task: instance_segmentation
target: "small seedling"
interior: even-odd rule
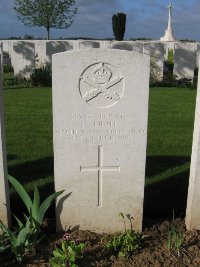
[[[174,211],[173,213],[173,219],[172,223],[170,223],[168,227],[167,238],[167,245],[169,254],[171,254],[172,251],[175,250],[177,251],[178,256],[180,256],[180,249],[184,241],[184,237],[182,232],[178,229],[177,228],[174,223]]]
[[[56,248],[55,249],[53,252],[53,258],[51,258],[49,262],[51,267],[64,267],[69,266],[74,267],[78,267],[77,263],[76,265],[76,260],[82,258],[83,256],[83,252],[85,245],[78,240],[70,240],[70,236],[69,234],[65,234],[63,237],[63,241],[61,242],[61,246]]]
[[[105,246],[106,246],[106,248],[118,254],[119,257],[125,257],[129,256],[132,252],[137,251],[142,248],[142,246],[144,243],[144,237],[141,233],[133,231],[132,228],[131,218],[132,219],[128,214],[127,217],[130,221],[131,225],[131,229],[129,230],[128,231],[126,225],[125,221],[125,217],[123,213],[120,213],[119,216],[123,219],[124,227],[124,232],[122,233],[118,233],[111,236],[108,240]]]

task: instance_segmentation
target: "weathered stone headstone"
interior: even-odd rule
[[[196,57],[196,61],[195,66],[197,68],[199,68],[200,52],[200,43],[197,43]]]
[[[124,214],[128,224],[130,219],[134,229],[142,230],[143,201],[146,149],[149,81],[149,56],[115,49],[91,49],[57,54],[53,56],[53,113],[54,135],[54,155],[55,185],[56,191],[66,189],[65,193],[58,199],[56,211],[57,215],[57,230],[67,227],[78,227],[99,232],[113,232],[123,230],[123,223],[119,216],[120,211]]]
[[[179,79],[182,78],[188,78],[192,80],[193,82],[194,74],[195,62],[196,58],[196,54],[197,44],[189,43],[175,43],[174,63],[174,69],[173,71],[174,75],[177,75]]]
[[[132,50],[136,52],[143,53],[143,47],[144,45],[142,41],[133,41],[132,44]]]
[[[76,44],[76,50],[85,49],[96,48],[100,48],[100,42],[87,40],[85,41],[78,41]]]
[[[0,50],[1,64],[0,62],[1,66],[1,71],[0,75],[2,75],[2,82],[3,80],[3,42],[0,42]]]
[[[3,102],[2,80],[2,77],[1,72],[2,74],[1,68],[2,70],[1,63],[1,54],[0,57],[0,185],[1,183],[0,190],[0,219],[5,225],[9,225],[10,223],[10,212],[9,193],[7,177],[7,173],[6,154],[5,140],[5,136],[4,129],[5,131],[4,122]]]
[[[187,200],[186,221],[186,226],[188,230],[196,229],[200,229],[200,211],[199,207],[200,203],[200,153],[200,75],[198,75],[198,85],[197,89],[196,106],[195,118],[194,127],[193,137],[192,154],[191,158],[190,175],[189,181],[188,196]]]
[[[144,43],[144,47],[143,51],[146,55],[147,54],[151,56],[152,63],[153,61],[153,65],[154,67],[154,64],[157,69],[158,75],[158,80],[162,80],[163,76],[164,64],[164,59],[166,47],[167,46],[163,43],[159,42],[147,42],[149,43]]]
[[[73,50],[73,41],[49,41],[47,42],[46,43],[46,52],[47,60],[50,64],[52,61],[52,56],[53,54],[67,51]]]
[[[13,42],[13,50],[11,55],[12,59],[12,64],[14,68],[14,75],[19,78],[30,78],[30,75],[33,70],[35,67],[35,43],[32,41],[15,41],[17,42]]]
[[[111,46],[112,49],[119,49],[131,51],[133,50],[132,44],[130,42],[122,41],[116,41],[112,43]]]
[[[35,65],[37,68],[46,65],[47,62],[48,64],[49,59],[46,54],[46,42],[48,42],[44,40],[40,40],[35,42]]]

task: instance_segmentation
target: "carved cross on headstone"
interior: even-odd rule
[[[103,146],[99,146],[98,149],[98,166],[94,166],[84,167],[80,166],[80,170],[81,172],[90,171],[98,171],[98,207],[102,207],[102,185],[103,175],[103,171],[120,171],[120,166],[103,166]]]

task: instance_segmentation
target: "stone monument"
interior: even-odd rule
[[[181,43],[175,43],[174,63],[173,75],[177,75],[178,79],[185,78],[191,79],[192,83],[193,81],[194,75],[194,71],[196,60],[197,43],[183,43],[179,42]]]
[[[10,209],[9,196],[9,192],[7,176],[7,169],[6,156],[5,137],[4,128],[5,130],[4,123],[3,100],[2,81],[2,75],[1,58],[1,54],[0,57],[0,185],[1,183],[0,190],[0,219],[5,225],[9,225],[10,223]]]
[[[198,85],[197,89],[196,106],[195,118],[194,127],[193,137],[192,154],[191,158],[190,175],[189,181],[188,196],[187,200],[186,219],[186,226],[188,230],[191,230],[196,229],[200,230],[200,211],[199,207],[200,201],[200,193],[199,195],[200,187],[200,75],[198,75]]]
[[[171,2],[168,7],[169,11],[168,24],[168,26],[165,32],[164,38],[163,36],[162,38],[161,36],[160,41],[175,41],[175,38],[173,34],[172,25],[172,11],[173,7]]]
[[[57,218],[57,230],[64,229],[68,227],[75,227],[85,230],[90,230],[98,232],[110,232],[123,231],[123,224],[118,213],[123,213],[129,225],[131,220],[132,228],[141,231],[142,227],[144,185],[146,153],[149,82],[149,56],[133,52],[115,49],[90,49],[61,53],[53,55],[53,117],[55,190],[66,190],[64,194],[58,198],[56,210]]]

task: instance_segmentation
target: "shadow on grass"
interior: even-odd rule
[[[171,220],[173,216],[173,210],[176,217],[184,217],[186,211],[187,197],[189,177],[189,169],[186,171],[184,171],[176,175],[168,177],[164,180],[158,182],[145,187],[144,202],[144,227],[149,225],[150,222],[154,223],[168,219]]]
[[[173,209],[176,217],[185,216],[189,175],[189,169],[178,173],[178,174],[167,177],[163,180],[149,184],[145,187],[144,204],[144,226],[145,226],[167,219],[172,219]],[[37,185],[37,179],[49,176],[53,176],[53,157],[49,157],[38,160],[24,163],[9,167],[9,174],[18,179],[22,184],[35,181]],[[147,157],[146,172],[146,176],[153,177],[154,175],[158,175],[163,172],[181,166],[190,161],[190,157],[184,156],[186,157],[154,156]],[[20,216],[26,209],[19,196],[14,192],[11,196],[11,210],[15,215]],[[54,192],[54,181],[42,186],[39,189],[42,200]],[[47,217],[51,218],[55,218],[55,205],[52,205],[47,213]]]
[[[33,161],[26,162],[12,166],[8,166],[8,173],[19,181],[20,183],[25,184],[32,182],[35,182],[36,186],[37,184],[37,180],[42,178],[44,177],[53,176],[53,157],[48,157],[44,158]],[[23,218],[23,213],[26,213],[26,208],[25,206],[16,192],[12,192],[10,196],[11,212],[20,218]],[[53,181],[46,184],[43,186],[39,187],[40,194],[41,198],[41,202],[42,201],[54,192],[54,183]],[[46,216],[50,218],[55,218],[55,204],[53,204],[49,209],[47,212]],[[31,192],[29,192],[29,196],[33,197],[33,193],[34,187],[33,187]],[[8,158],[10,160],[15,158],[15,156],[13,155],[9,155]]]
[[[8,169],[8,173],[12,176],[16,178],[22,184],[34,181],[41,178],[49,176],[53,176],[54,171],[53,166],[53,157],[48,157],[44,158],[33,161],[26,162],[12,166],[9,166]]]
[[[146,177],[148,177],[153,176],[169,169],[171,169],[175,167],[178,167],[188,162],[190,162],[191,158],[187,156],[183,157],[184,156],[147,156],[146,163]]]

